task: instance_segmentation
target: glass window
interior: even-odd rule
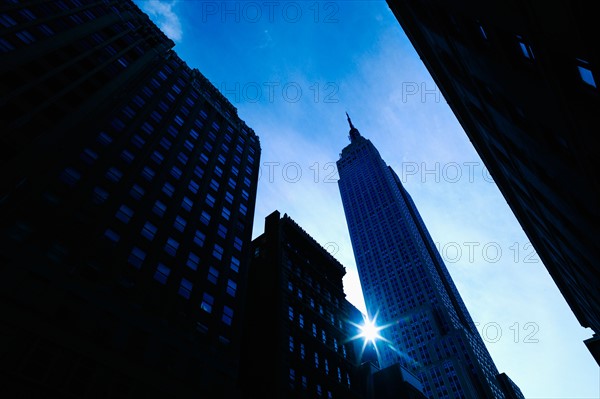
[[[160,142],[160,146],[164,148],[167,152],[169,150],[172,144],[172,143],[168,138],[164,137],[163,137]]]
[[[147,166],[145,166],[142,171],[142,177],[147,180],[150,181],[154,178],[155,174],[154,170],[151,168]]]
[[[168,238],[168,239],[165,245],[164,249],[169,255],[174,256],[175,256],[179,246],[179,242],[172,238]]]
[[[203,295],[203,299],[200,306],[202,310],[206,311],[207,313],[211,313],[212,311],[212,307],[214,303],[214,297],[208,293],[204,293]]]
[[[166,284],[169,275],[171,270],[163,264],[159,263],[154,275],[154,279],[162,284]]]
[[[142,148],[144,146],[145,142],[145,141],[140,135],[136,134],[134,134],[131,140],[131,142],[134,146],[138,148]]]
[[[244,204],[240,204],[240,212],[242,215],[246,215],[247,213],[247,208]]]
[[[163,161],[164,160],[164,156],[158,151],[154,151],[151,156],[151,159],[160,165]]]
[[[219,162],[223,164],[225,164],[226,160],[225,156],[223,154],[219,154],[218,159]]]
[[[107,179],[113,182],[118,182],[122,177],[122,172],[118,169],[114,167],[112,167],[106,172],[105,176]]]
[[[217,284],[219,273],[219,271],[215,268],[211,266],[209,269],[208,274],[208,278],[207,276],[208,281],[209,281],[214,284]]]
[[[226,292],[233,297],[235,297],[237,287],[237,283],[229,279],[227,285],[227,287]]]
[[[234,240],[234,248],[240,251],[242,250],[243,241],[238,237],[235,237]]]
[[[193,240],[195,244],[201,247],[205,244],[204,243],[206,236],[205,234],[198,230],[197,229]]]
[[[193,194],[197,194],[199,189],[199,185],[196,181],[192,180],[190,180],[188,187],[188,188]]]
[[[166,211],[166,205],[162,202],[159,200],[157,200],[154,205],[153,208],[153,212],[157,215],[161,217],[163,216]]]
[[[582,59],[577,59],[579,65],[577,66],[580,78],[586,84],[594,88],[597,88],[596,80],[588,62]]]
[[[207,155],[203,153],[201,153],[199,159],[200,157],[200,161],[205,164],[209,161],[209,159]]]
[[[111,229],[106,229],[104,233],[104,236],[109,240],[115,243],[119,241],[120,239],[120,235],[113,230]]]
[[[182,278],[179,289],[178,294],[189,300],[193,286],[192,282],[184,278]]]
[[[224,250],[220,245],[216,244],[215,243],[213,251],[213,255],[216,259],[221,260],[223,255]]]
[[[175,189],[173,185],[168,182],[165,182],[162,189],[163,193],[165,193],[168,197],[172,197],[172,196],[174,193]]]
[[[125,223],[129,222],[134,213],[132,209],[125,205],[122,205],[117,211],[115,217]]]
[[[100,187],[94,187],[92,195],[92,199],[93,203],[97,204],[101,204],[107,200],[109,195],[107,191]]]
[[[175,229],[181,232],[183,232],[185,229],[187,223],[185,219],[183,217],[179,216],[177,216],[175,220],[174,225]]]
[[[231,325],[232,323],[233,316],[234,312],[233,309],[227,306],[224,306],[222,320],[226,325]]]
[[[178,160],[184,165],[186,164],[188,160],[188,156],[185,153],[181,152],[178,155]]]
[[[225,238],[226,238],[227,231],[228,229],[224,225],[220,224],[219,224],[217,233],[220,237]]]
[[[204,170],[199,166],[195,166],[194,171],[194,175],[201,179],[202,178],[204,174]]]
[[[80,155],[80,157],[83,161],[85,163],[89,165],[93,164],[98,158],[98,154],[90,149],[86,147]]]
[[[234,198],[232,194],[233,193],[227,192],[226,192],[225,196],[225,200],[230,203],[232,203]]]
[[[145,192],[145,190],[140,186],[136,184],[134,184],[131,189],[129,193],[133,198],[138,200],[142,198]]]
[[[200,262],[200,260],[199,256],[192,252],[190,252],[188,256],[188,258],[186,264],[188,267],[195,271],[197,270]]]
[[[120,155],[120,158],[128,164],[131,164],[133,161],[135,157],[133,153],[132,153],[126,149],[125,150],[124,149]]]
[[[219,166],[215,166],[214,172],[217,176],[221,177],[223,173],[222,167],[221,169]]]
[[[202,211],[202,213],[200,219],[203,224],[208,225],[210,221],[211,216],[210,215],[210,214],[205,211]]]
[[[60,180],[62,181],[69,186],[73,186],[81,179],[81,175],[78,171],[73,168],[68,167],[63,170],[60,175]]]
[[[238,259],[232,256],[231,258],[231,262],[230,267],[235,273],[239,272],[240,262]]]
[[[146,254],[144,251],[137,247],[133,247],[130,254],[128,258],[128,263],[135,267],[135,268],[140,269],[144,260],[146,256]]]
[[[210,186],[213,190],[218,191],[219,185],[219,184],[215,179],[211,179],[211,181]]]
[[[181,179],[182,173],[181,169],[176,166],[173,166],[170,172],[171,176],[172,176],[177,180]]]
[[[210,194],[207,194],[206,200],[205,202],[211,207],[213,207],[215,203],[215,197]]]
[[[222,212],[222,216],[225,220],[229,220],[230,218],[230,210],[225,207],[223,207]]]
[[[230,178],[228,182],[229,186],[233,189],[235,189],[236,185],[236,183],[234,179],[232,178]]]
[[[142,236],[143,236],[149,240],[153,239],[157,231],[157,227],[152,224],[153,223],[147,222],[146,222],[142,229],[142,233],[141,231]]]
[[[186,196],[185,195],[182,201],[181,206],[181,207],[188,212],[191,211],[193,204],[192,200]]]

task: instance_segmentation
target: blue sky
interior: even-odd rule
[[[261,168],[254,226],[254,238],[263,231],[265,217],[276,209],[289,215],[346,266],[345,291],[350,302],[365,310],[338,187],[335,166],[342,148],[348,144],[346,110],[361,133],[375,144],[385,161],[395,169],[414,200],[475,322],[500,372],[505,372],[519,385],[527,398],[599,398],[600,378],[598,367],[581,341],[592,336],[591,330],[580,327],[463,131],[384,1],[225,2],[136,0],[139,4],[176,44],[175,51],[192,67],[198,68],[238,109],[239,114],[259,135],[262,147]]]

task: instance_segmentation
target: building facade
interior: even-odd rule
[[[600,52],[595,38],[600,34],[596,19],[586,3],[579,1],[520,2],[508,1],[481,2],[466,0],[449,3],[433,0],[400,1],[388,0],[389,5],[492,176],[556,284],[582,326],[590,328],[597,334],[585,342],[600,365],[600,251],[598,230],[600,194],[598,175],[600,161],[590,140],[600,129],[600,68]]]
[[[96,397],[191,396],[235,398],[245,286],[261,149],[257,135],[237,116],[237,111],[198,70],[188,67],[172,49],[174,45],[132,1],[74,1],[2,2],[0,41],[2,84],[0,135],[0,265],[3,275],[0,285],[0,318],[3,329],[0,376],[7,391],[22,392],[24,396]]]
[[[245,399],[273,398],[380,399],[424,399],[419,381],[407,370],[396,364],[396,368],[381,370],[376,361],[371,361],[373,351],[360,335],[360,327],[363,323],[363,314],[345,299],[342,280],[346,269],[288,216],[275,211],[265,219],[265,232],[252,241],[253,256],[251,263],[242,362],[242,386]]]
[[[396,363],[415,371],[424,386],[424,393],[430,398],[502,398],[506,397],[497,378],[498,372],[411,198],[392,169],[386,165],[373,144],[359,133],[348,117],[351,143],[343,149],[337,164],[340,177],[339,186],[365,301],[370,319],[375,318],[379,326],[388,326],[379,333],[386,339],[379,342],[378,347],[382,367],[388,367]]]

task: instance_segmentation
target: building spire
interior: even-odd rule
[[[352,123],[351,119],[347,112],[346,113],[347,119],[350,127],[350,131],[349,138],[351,142],[352,142],[359,137],[361,137],[360,132],[356,129]]]

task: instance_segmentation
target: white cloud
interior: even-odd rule
[[[183,36],[182,26],[179,17],[174,10],[176,3],[175,1],[170,2],[158,0],[148,0],[140,3],[141,8],[146,12],[164,33],[175,42],[181,41]]]

